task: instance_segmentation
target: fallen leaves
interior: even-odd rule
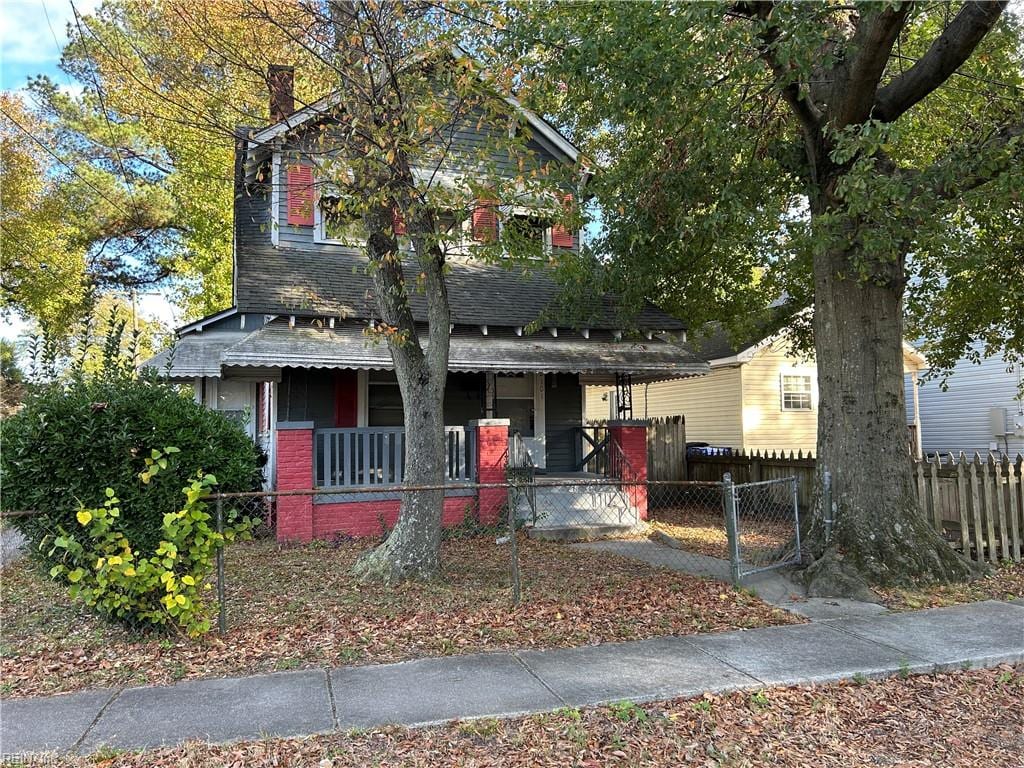
[[[641,768],[678,765],[715,767],[778,766],[782,768],[868,766],[939,766],[954,768],[1020,765],[1024,747],[1024,667],[1005,666],[994,669],[867,682],[767,689],[762,694],[767,706],[752,706],[750,691],[637,705],[620,704],[583,710],[565,709],[546,714],[504,721],[482,720],[414,730],[392,727],[299,739],[272,739],[220,746],[193,742],[176,748],[116,755],[98,763],[109,768],[229,768],[299,767],[350,768],[372,765],[415,767],[440,766],[524,768],[625,765]],[[69,768],[97,766],[96,757],[69,758]]]
[[[885,604],[892,610],[913,610],[953,605],[984,600],[1003,600],[1024,598],[1024,563],[1007,562],[993,567],[991,573],[983,577],[967,583],[947,585],[925,585],[911,589],[874,589]]]
[[[170,635],[144,634],[109,625],[69,600],[62,590],[27,560],[4,570],[4,597],[0,609],[4,629],[0,669],[5,697],[25,697],[104,686],[158,684],[189,678],[246,674],[304,667],[374,663],[511,648],[561,647],[799,622],[796,618],[718,582],[661,569],[613,555],[523,539],[519,545],[525,602],[512,608],[507,547],[496,546],[491,538],[446,541],[443,550],[444,572],[441,578],[429,583],[409,582],[390,587],[353,582],[350,568],[367,543],[280,548],[272,542],[239,543],[227,550],[228,633],[194,640]]]

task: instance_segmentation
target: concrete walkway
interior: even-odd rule
[[[828,621],[839,618],[861,618],[884,614],[888,611],[883,605],[842,598],[807,598],[803,587],[793,582],[775,569],[754,574],[743,579],[743,586],[752,591],[765,602],[813,621]],[[606,552],[642,561],[651,565],[703,577],[710,577],[729,583],[732,579],[729,561],[692,552],[668,547],[651,540],[621,539],[606,539],[590,542],[570,544],[572,547]]]
[[[389,665],[307,670],[238,678],[188,681],[173,685],[90,691],[53,697],[0,702],[0,756],[49,750],[91,753],[102,747],[140,749],[198,739],[220,742],[278,736],[297,736],[393,723],[423,725],[459,718],[500,717],[622,700],[644,701],[763,686],[828,682],[860,674],[868,677],[1024,662],[1024,602],[990,601],[949,608],[761,629],[543,651],[523,651],[428,659]]]

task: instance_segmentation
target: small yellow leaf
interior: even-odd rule
[[[108,563],[113,566],[122,564],[123,561],[121,557],[116,555],[108,557]]]
[[[128,566],[123,572],[125,576],[136,576],[136,571],[133,566]]]
[[[179,594],[174,597],[175,602],[179,605],[185,605],[187,599],[183,595]]]
[[[88,510],[83,509],[78,512],[76,516],[79,523],[84,526],[88,524],[92,519],[92,513]]]
[[[195,586],[195,581],[193,577],[189,575],[185,575],[181,577],[181,582],[189,586]]]

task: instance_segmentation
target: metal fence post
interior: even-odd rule
[[[832,533],[833,519],[832,496],[831,473],[827,469],[823,473],[823,497],[822,502],[824,514],[823,520],[824,530],[824,541],[827,546],[830,542]]]
[[[723,475],[722,486],[723,500],[727,534],[730,556],[730,570],[733,583],[737,587],[741,585],[741,570],[739,532],[736,503],[735,489],[730,472]]]
[[[508,509],[507,518],[510,548],[513,601],[513,606],[519,606],[521,599],[521,585],[518,553],[516,524],[516,509],[518,505],[519,489],[517,485],[513,484],[513,493],[507,504]]]
[[[795,535],[795,562],[798,564],[802,563],[800,529],[799,510],[799,496],[798,492],[799,478],[795,475],[792,479],[792,490],[793,516]]]
[[[221,634],[226,633],[227,625],[225,591],[224,558],[224,542],[223,499],[218,497],[216,503],[216,521],[217,531],[220,536],[216,556],[217,580],[217,589],[219,608],[218,626]]]

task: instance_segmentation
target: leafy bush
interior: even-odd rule
[[[50,569],[51,577],[64,579],[70,586],[70,595],[107,616],[129,624],[176,625],[193,637],[210,630],[209,603],[203,593],[211,587],[205,580],[211,571],[216,548],[239,536],[247,536],[250,526],[248,519],[238,519],[221,534],[210,526],[211,517],[202,498],[216,483],[215,476],[198,474],[183,490],[186,502],[180,511],[164,513],[161,525],[161,540],[151,556],[134,547],[121,529],[121,503],[112,488],[105,488],[106,498],[102,506],[77,510],[76,521],[81,532],[68,530],[60,526],[48,554],[59,562]],[[169,447],[161,451],[153,449],[140,478],[145,484],[175,464],[170,457],[179,450]]]
[[[39,510],[41,515],[18,518],[16,524],[40,553],[45,554],[44,538],[59,527],[73,531],[78,510],[99,508],[106,502],[105,487],[117,488],[123,514],[117,525],[132,546],[144,551],[154,551],[163,535],[164,514],[179,508],[181,488],[201,471],[216,475],[221,492],[257,490],[261,482],[262,454],[242,428],[230,419],[195,402],[189,394],[155,376],[136,377],[124,371],[91,376],[73,375],[68,380],[33,386],[18,414],[0,422],[2,480],[4,509]],[[172,468],[145,484],[140,479],[152,446],[175,446],[181,450]]]

